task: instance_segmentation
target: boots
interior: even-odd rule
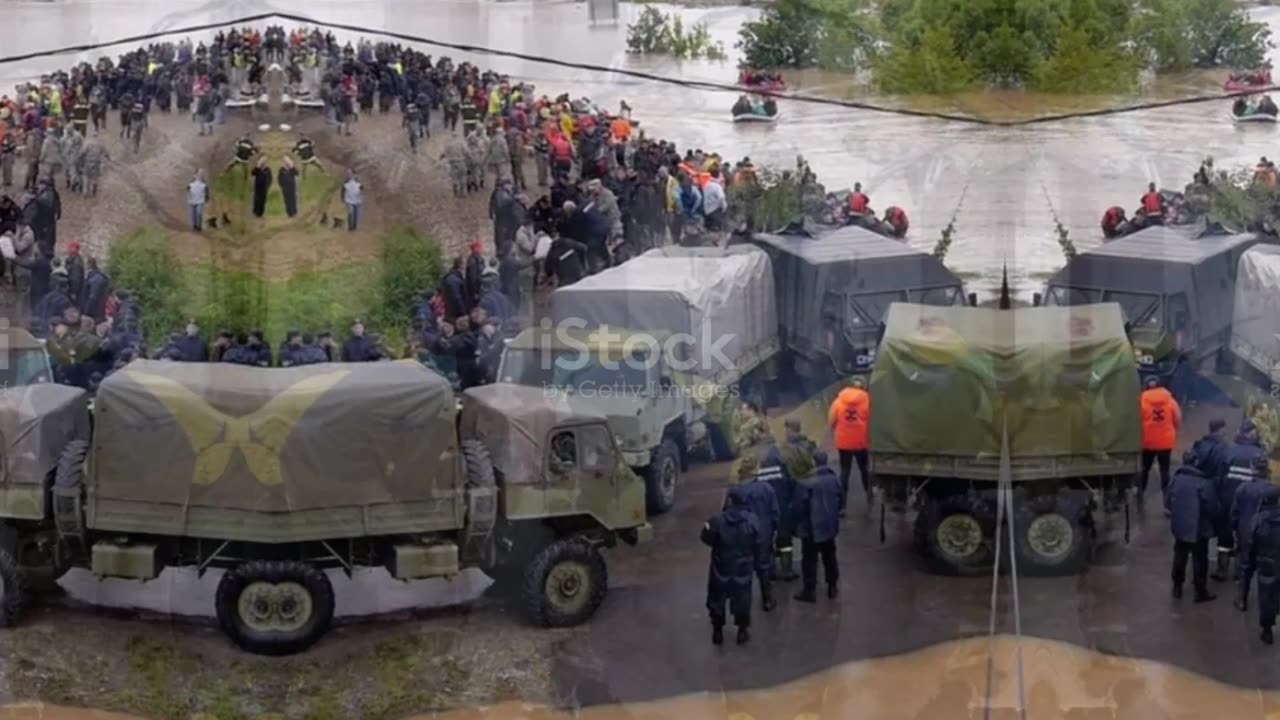
[[[793,597],[796,601],[808,603],[816,603],[816,589],[812,587],[806,587]]]
[[[828,585],[827,593],[827,597],[833,600],[839,598],[839,590],[838,585],[834,584]]]
[[[789,582],[796,580],[800,576],[794,571],[793,551],[790,546],[779,551],[779,571],[778,575],[779,579]]]
[[[1237,590],[1233,605],[1239,612],[1246,612],[1248,608],[1249,585],[1242,581],[1237,584]]]
[[[1274,642],[1273,630],[1271,626],[1263,626],[1261,633],[1260,638],[1263,643],[1271,646]]]
[[[713,628],[712,641],[714,645],[719,645],[723,644],[724,638],[723,631],[723,627],[716,624]]]
[[[770,582],[761,583],[762,609],[766,612],[771,612],[776,606]]]
[[[746,644],[750,639],[750,634],[748,628],[740,625],[737,632],[736,641],[738,645]]]
[[[1197,589],[1194,596],[1194,603],[1204,603],[1216,599],[1216,595],[1210,592],[1206,589]]]
[[[1231,557],[1229,553],[1220,550],[1217,555],[1216,569],[1211,576],[1213,580],[1220,582],[1227,580]]]

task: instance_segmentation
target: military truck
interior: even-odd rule
[[[649,513],[665,513],[674,506],[681,475],[692,458],[731,459],[735,455],[733,423],[742,397],[763,397],[773,371],[771,362],[779,350],[772,270],[767,256],[757,248],[742,246],[724,249],[669,247],[655,250],[551,293],[549,319],[540,327],[525,330],[506,346],[497,376],[503,382],[534,386],[569,396],[607,416],[628,464],[647,481]]]
[[[944,572],[961,572],[991,564],[996,538],[996,501],[1003,442],[1007,433],[1018,572],[1037,574],[1073,573],[1086,565],[1096,533],[1095,511],[1114,512],[1125,507],[1127,492],[1138,470],[1141,447],[1138,375],[1118,304],[1010,309],[939,307],[894,303],[889,310],[886,331],[868,389],[874,401],[869,427],[869,449],[876,482],[884,497],[882,507],[901,512],[916,508],[915,535],[917,546]]]
[[[1244,252],[1239,261],[1234,286],[1233,320],[1229,347],[1232,354],[1238,361],[1234,370],[1253,383],[1265,388],[1280,387],[1280,247],[1269,245],[1257,245]]]
[[[0,585],[2,625],[16,622],[24,597],[18,566],[50,565],[56,575],[79,565],[102,577],[152,580],[166,567],[224,570],[214,598],[219,625],[239,646],[254,653],[286,654],[305,650],[327,630],[335,609],[329,572],[382,566],[397,580],[455,576],[465,567],[477,567],[502,580],[519,579],[522,602],[534,622],[563,627],[587,620],[606,596],[608,574],[599,548],[648,540],[643,485],[623,464],[605,419],[531,389],[496,385],[470,390],[460,417],[449,382],[414,361],[272,369],[139,360],[104,379],[96,396],[91,429],[85,394],[61,385],[34,385],[0,395],[0,434],[5,462],[0,470]]]
[[[840,377],[868,374],[873,367],[889,304],[897,301],[940,306],[965,305],[962,281],[933,256],[857,226],[834,228],[806,224],[791,226],[780,234],[756,234],[754,240],[772,259],[776,289],[780,339],[787,352],[791,370],[807,396],[815,394]]]
[[[53,381],[53,372],[45,344],[23,328],[12,327],[0,328],[0,390]]]
[[[1071,306],[1110,302],[1120,304],[1143,378],[1155,376],[1167,385],[1183,358],[1193,370],[1209,373],[1229,371],[1231,360],[1229,346],[1233,316],[1236,272],[1241,256],[1260,240],[1253,234],[1205,234],[1195,227],[1151,227],[1074,256],[1049,282],[1043,303],[1053,306]]]

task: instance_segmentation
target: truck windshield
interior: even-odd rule
[[[869,293],[854,295],[850,298],[851,311],[848,321],[851,328],[877,328],[886,316],[891,302],[903,302],[907,300],[904,292],[894,291],[890,292]]]
[[[965,305],[963,295],[959,288],[953,287],[943,287],[912,291],[912,301],[924,305],[942,306]]]
[[[0,363],[0,389],[49,382],[51,381],[49,364],[46,354],[41,350],[32,349],[12,352],[8,357],[8,364]]]
[[[603,363],[598,355],[585,355],[577,350],[545,351],[538,349],[509,349],[504,354],[499,375],[502,381],[515,384],[559,389],[571,392],[592,392],[605,386],[619,392],[639,392],[649,388],[656,378],[656,371],[642,354],[636,354],[628,361],[614,359]]]
[[[1054,286],[1049,289],[1043,304],[1053,306],[1070,306],[1092,304],[1099,302],[1099,292],[1091,289],[1074,288],[1062,286]]]
[[[1161,323],[1161,302],[1160,297],[1156,295],[1123,292],[1107,291],[1103,293],[1102,302],[1114,302],[1120,305],[1126,322],[1130,324],[1135,328],[1142,327],[1159,327]]]

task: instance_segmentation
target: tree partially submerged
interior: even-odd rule
[[[679,15],[672,13],[664,13],[653,6],[645,6],[636,22],[627,26],[627,51],[634,54],[651,54],[668,55],[681,59],[707,58],[713,60],[723,60],[726,56],[723,45],[712,39],[705,23],[697,23],[687,26]]]

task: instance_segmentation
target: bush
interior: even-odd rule
[[[146,338],[163,338],[182,324],[182,269],[166,235],[156,230],[142,229],[114,242],[109,255],[107,269],[116,288],[129,291],[140,309],[142,330]]]
[[[425,289],[437,287],[446,268],[442,259],[439,245],[411,228],[395,228],[384,237],[378,320],[383,328],[400,327],[408,326],[413,301]]]
[[[705,23],[697,23],[687,28],[679,15],[663,13],[654,7],[646,6],[638,20],[627,27],[627,40],[628,52],[635,54],[663,54],[682,59],[704,58],[715,60],[722,60],[727,56],[721,44],[712,40]]]

